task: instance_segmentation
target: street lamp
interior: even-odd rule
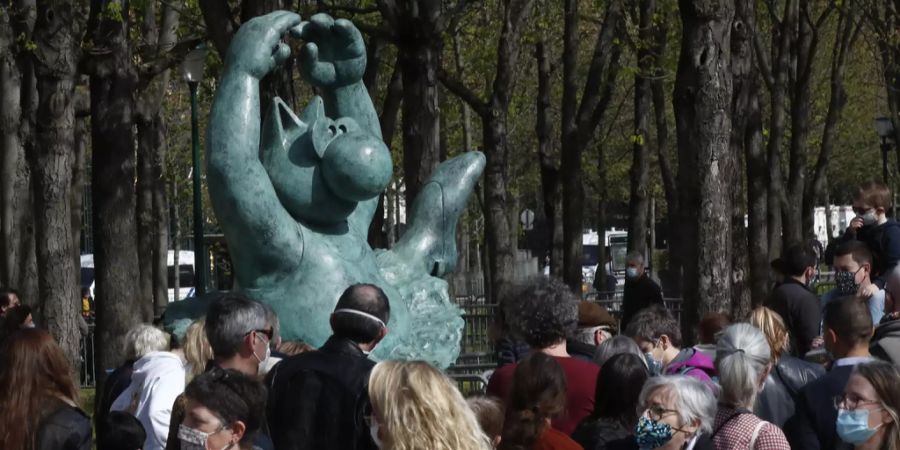
[[[883,180],[886,185],[888,184],[888,154],[893,144],[894,128],[893,124],[890,118],[886,117],[880,117],[875,119],[875,125],[876,131],[881,141],[881,145],[883,168]]]
[[[203,77],[207,48],[205,44],[201,44],[189,53],[182,65],[182,74],[190,89],[191,105],[192,153],[193,202],[195,286],[195,296],[199,296],[205,293],[207,285],[208,260],[204,246],[204,232],[202,212],[200,153],[198,122],[198,107],[197,92],[199,83]]]

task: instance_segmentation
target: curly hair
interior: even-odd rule
[[[566,406],[567,384],[565,371],[554,358],[541,352],[534,352],[516,366],[508,401],[503,433],[498,450],[531,450],[547,427],[547,419],[553,418],[564,411]]]
[[[513,335],[520,337],[532,348],[541,349],[559,343],[572,335],[577,325],[578,300],[564,283],[552,277],[536,276],[510,289],[502,301],[502,305],[505,321]]]
[[[372,370],[369,382],[368,391],[374,415],[384,432],[383,442],[385,450],[490,450],[491,446],[489,439],[482,431],[475,415],[451,380],[437,369],[422,361],[385,361],[377,364]]]

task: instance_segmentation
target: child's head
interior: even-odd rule
[[[112,411],[104,418],[105,432],[98,439],[97,450],[139,450],[143,448],[146,437],[146,433],[142,425],[139,420],[130,414],[120,411]]]
[[[853,206],[854,212],[860,216],[864,216],[869,212],[874,210],[876,216],[883,215],[892,206],[891,190],[885,185],[876,181],[868,181],[861,185],[854,196],[853,201]]]
[[[498,446],[500,442],[504,424],[504,408],[502,404],[498,399],[491,397],[478,396],[466,399],[468,405],[475,415],[482,430],[490,440],[494,448]]]

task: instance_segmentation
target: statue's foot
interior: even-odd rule
[[[415,200],[410,215],[411,220],[408,229],[391,251],[410,263],[410,267],[419,268],[430,275],[439,277],[453,271],[457,263],[456,228],[459,217],[466,205],[474,187],[485,167],[485,156],[479,152],[468,152],[440,164],[422,188]]]

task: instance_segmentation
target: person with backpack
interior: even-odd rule
[[[692,347],[682,348],[682,339],[679,324],[668,310],[660,305],[654,305],[639,312],[629,325],[625,334],[635,340],[645,356],[652,375],[688,375],[706,383],[714,393],[716,389],[713,379],[716,375],[716,370],[713,362],[708,356]]]
[[[712,434],[712,440],[716,450],[748,449],[755,450],[789,450],[791,447],[780,428],[756,416],[751,409],[770,368],[769,364],[771,357],[769,346],[763,333],[757,328],[744,322],[727,327],[717,342],[716,367],[718,371],[720,384],[719,407],[715,417]]]

